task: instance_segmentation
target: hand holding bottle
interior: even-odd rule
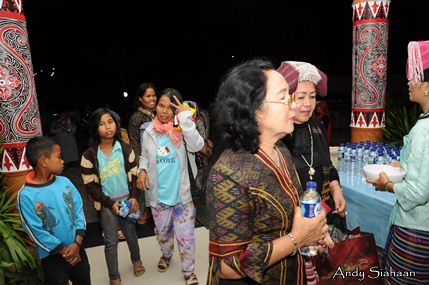
[[[330,227],[326,224],[326,213],[323,211],[317,216],[313,218],[307,218],[303,217],[301,207],[296,207],[295,209],[292,229],[290,233],[293,235],[299,248],[307,244],[319,242],[320,240],[322,243],[325,238],[325,233]]]

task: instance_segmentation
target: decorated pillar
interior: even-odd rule
[[[12,187],[12,191],[19,190],[25,180],[25,176],[30,170],[30,166],[25,156],[25,150],[26,144],[30,138],[42,135],[42,130],[38,105],[33,74],[33,69],[30,52],[26,22],[23,12],[22,1],[14,0],[6,1],[0,0],[0,117],[0,134],[1,138],[0,145],[2,146],[0,171],[6,179],[5,183],[7,187]]]
[[[387,67],[388,41],[389,21],[388,17],[390,5],[390,0],[377,1],[355,0],[352,5],[353,11],[353,53],[352,57],[353,63],[352,104],[351,125],[351,142],[364,140],[378,141],[383,137],[383,133],[382,129],[385,125],[385,108]]]

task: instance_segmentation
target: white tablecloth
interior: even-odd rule
[[[374,233],[376,244],[380,247],[384,248],[387,239],[388,231],[388,227],[391,211],[396,201],[396,196],[392,193],[376,191],[373,185],[366,183],[363,173],[358,176],[352,176],[340,173],[340,181],[343,188],[343,193],[347,203],[347,211],[348,213],[346,217],[348,230],[352,230],[358,226],[360,226],[361,231]]]

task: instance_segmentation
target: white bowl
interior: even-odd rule
[[[385,172],[389,179],[390,180],[395,183],[401,182],[404,178],[406,173],[404,169],[400,167],[395,167],[388,165],[369,164],[363,167],[363,171],[366,178],[373,180],[378,179],[379,177],[379,173],[381,172]]]

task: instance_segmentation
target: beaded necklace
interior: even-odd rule
[[[313,178],[314,173],[315,175],[315,170],[312,165],[313,165],[314,152],[313,151],[313,138],[311,130],[310,124],[308,124],[308,128],[310,136],[311,145],[310,160],[311,163],[307,163],[309,162],[305,159],[304,155],[301,155],[304,161],[307,165],[309,167],[309,171],[308,172],[310,180],[314,179]]]

